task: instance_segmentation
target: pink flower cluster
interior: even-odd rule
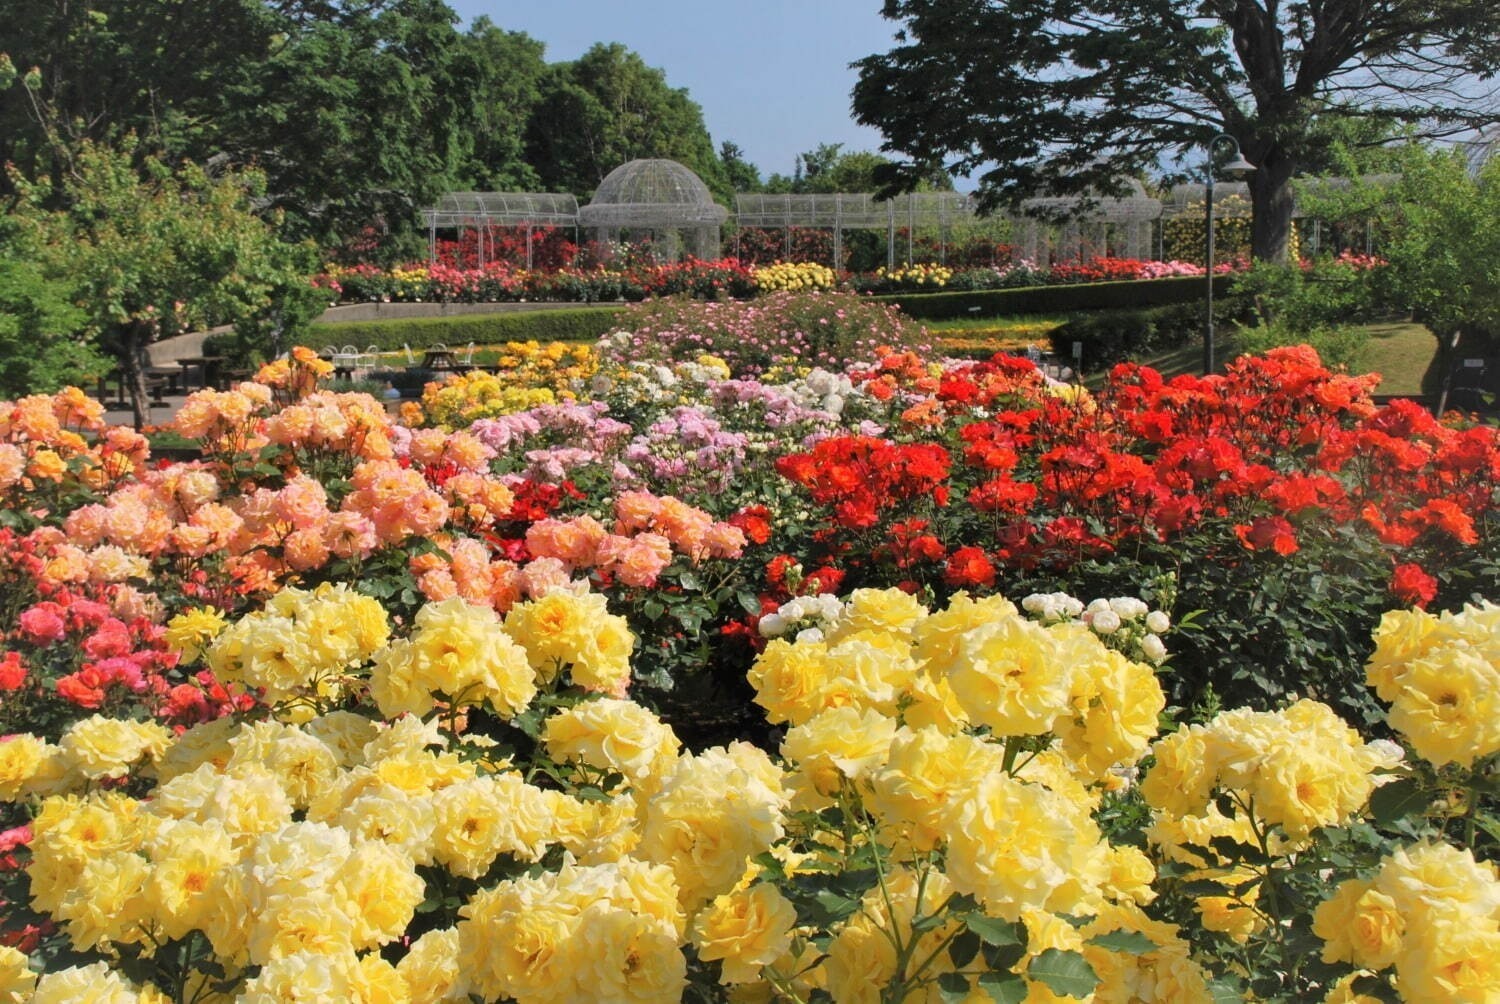
[[[564,520],[546,518],[532,525],[526,535],[527,550],[536,558],[553,558],[569,570],[593,568],[608,577],[634,587],[653,587],[676,553],[684,554],[695,564],[709,558],[738,558],[746,543],[743,531],[671,496],[657,496],[645,491],[626,491],[615,502],[616,521],[613,532],[590,515]]]

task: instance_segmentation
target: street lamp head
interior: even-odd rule
[[[1245,159],[1242,153],[1237,150],[1234,159],[1222,166],[1221,170],[1233,176],[1242,176],[1254,171],[1256,167]]]
[[[1242,176],[1255,170],[1255,166],[1245,159],[1236,138],[1228,134],[1218,134],[1209,143],[1210,158],[1209,171],[1211,175],[1214,171],[1214,157],[1222,150],[1232,153],[1232,159],[1217,168],[1232,176]]]

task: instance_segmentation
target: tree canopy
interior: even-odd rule
[[[1298,0],[1284,5],[1273,0],[885,0],[883,15],[901,23],[895,48],[861,60],[852,100],[857,120],[883,130],[886,150],[908,159],[882,176],[889,188],[909,188],[936,163],[964,176],[980,172],[979,196],[986,207],[1013,205],[1030,196],[1116,192],[1119,179],[1157,170],[1163,162],[1202,178],[1208,141],[1218,133],[1231,134],[1257,170],[1249,177],[1255,216],[1252,244],[1258,258],[1284,258],[1292,219],[1291,178],[1326,145],[1330,119],[1406,124],[1419,136],[1451,135],[1500,119],[1491,79],[1500,62],[1500,6],[1459,0]]]
[[[720,199],[730,195],[727,178],[703,121],[701,109],[684,90],[668,86],[663,71],[647,66],[640,56],[619,44],[596,44],[576,61],[551,65],[541,87],[542,95],[532,115],[527,135],[527,156],[546,190],[590,194],[611,170],[638,157],[674,159],[693,170]]]
[[[82,308],[65,316],[47,306],[50,296],[31,292],[15,310],[0,297],[0,337],[9,323],[34,329],[69,344],[81,341],[115,362],[127,378],[138,426],[147,418],[142,370],[146,346],[158,338],[229,322],[267,335],[266,326],[294,327],[316,312],[320,294],[306,281],[317,260],[311,244],[292,245],[277,237],[274,227],[252,212],[252,199],[264,191],[262,177],[225,172],[213,178],[191,163],[172,168],[151,154],[138,161],[129,139],[120,149],[84,140],[72,147],[72,167],[59,194],[50,183],[13,175],[19,202],[6,219],[0,258],[24,256],[35,274],[9,272],[0,288],[45,282]],[[274,350],[274,337],[262,342]]]
[[[330,250],[364,237],[368,230],[413,228],[416,209],[448,190],[562,190],[586,197],[609,170],[635,157],[667,157],[687,163],[726,202],[734,189],[694,101],[621,45],[598,45],[574,62],[547,64],[543,43],[479,17],[462,33],[450,6],[435,0],[0,0],[0,49],[28,84],[0,89],[0,162],[13,162],[27,175],[47,174],[59,189],[78,143],[116,143],[133,134],[137,166],[148,156],[224,169],[254,169],[267,179],[259,211],[280,213],[288,237],[311,237]]]

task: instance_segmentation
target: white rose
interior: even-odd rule
[[[1118,614],[1108,608],[1092,613],[1089,621],[1090,626],[1095,633],[1102,635],[1112,634],[1120,628],[1121,620]]]
[[[786,630],[787,624],[786,619],[779,612],[772,612],[761,617],[758,624],[759,633],[764,637],[775,637],[780,635]]]
[[[1165,612],[1158,610],[1153,610],[1145,617],[1145,626],[1147,630],[1157,634],[1165,633],[1170,627],[1170,618]]]
[[[1149,633],[1142,637],[1140,644],[1142,652],[1151,663],[1159,663],[1166,658],[1167,654],[1166,646],[1158,635]]]

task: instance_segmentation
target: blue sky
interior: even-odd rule
[[[500,0],[448,0],[466,25],[475,17],[487,14],[499,28],[523,32],[544,43],[548,62],[576,59],[595,42],[619,42],[638,53],[648,65],[663,70],[670,87],[685,88],[703,110],[705,122],[716,147],[726,139],[737,143],[764,177],[773,173],[792,174],[796,155],[824,143],[843,143],[846,151],[878,150],[882,137],[876,130],[854,124],[850,111],[850,92],[857,76],[849,62],[890,48],[896,24],[880,17],[880,0],[759,0],[753,3],[727,3],[710,0],[532,0],[507,3]]]

